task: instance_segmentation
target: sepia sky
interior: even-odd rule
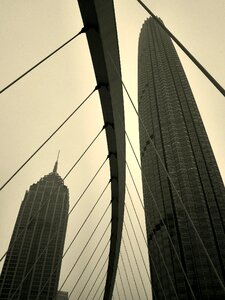
[[[0,95],[0,126],[1,146],[0,150],[1,172],[0,180],[1,186],[39,146],[86,97],[96,87],[95,78],[85,35],[83,34],[13,86]],[[83,28],[77,1],[63,0],[28,1],[0,0],[0,38],[1,42],[0,53],[0,90]],[[7,249],[20,205],[26,191],[30,185],[52,170],[59,148],[60,154],[58,173],[63,177],[103,126],[103,121],[98,93],[96,92],[78,112],[21,171],[0,193],[0,257]],[[164,23],[214,77],[225,87],[225,4],[223,0],[212,1],[208,0],[189,1],[171,0],[146,0],[145,3],[156,15],[160,16]],[[183,53],[178,48],[178,52],[191,86],[213,149],[222,177],[225,182],[225,99]],[[148,15],[136,0],[115,0],[115,7],[123,80],[133,100],[137,105],[137,57],[138,37],[142,24]],[[70,208],[74,204],[92,177],[107,155],[106,139],[103,132],[82,161],[65,181],[70,191]],[[107,163],[69,220],[65,247],[69,244],[80,225],[109,180],[109,168]],[[107,190],[83,232],[63,262],[61,281],[63,281],[95,225],[110,201],[110,189]],[[137,117],[124,91],[126,129],[137,153],[139,153]],[[110,209],[86,253],[77,270],[68,281],[63,290],[70,291],[79,272],[107,226],[110,219]],[[141,191],[140,174],[139,170],[127,143],[127,160],[134,174],[137,183]],[[144,226],[144,215],[127,173],[127,183],[132,193],[141,221]],[[109,237],[109,229],[98,252],[100,254]],[[129,208],[129,199],[125,198]],[[144,249],[145,258],[148,252]],[[131,215],[135,218],[134,214],[131,210]],[[125,221],[129,223],[125,214]]]

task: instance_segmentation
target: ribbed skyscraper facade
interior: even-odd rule
[[[224,232],[225,212],[225,201],[224,186],[199,112],[184,71],[173,44],[169,37],[151,17],[142,26],[139,39],[138,66],[138,94],[140,143],[143,189],[149,253],[154,299],[173,299],[220,300],[225,299],[225,293],[217,277],[193,228],[193,224],[202,240],[213,264],[221,280],[225,285],[225,236]],[[188,219],[181,201],[189,214],[193,223]]]
[[[38,299],[49,300],[56,298],[61,265],[61,259],[63,252],[68,217],[69,201],[69,195],[68,190],[63,181],[57,172],[57,161],[56,163],[53,172],[42,178],[36,183],[30,186],[30,188],[26,193],[21,205],[5,261],[0,279],[0,299]]]

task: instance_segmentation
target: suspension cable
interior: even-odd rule
[[[0,187],[0,192],[21,170],[39,151],[53,136],[57,133],[70,118],[76,113],[79,109],[91,96],[99,87],[97,85],[94,89],[75,109],[61,124],[45,141],[41,144],[27,160],[22,164],[8,180]]]
[[[209,262],[219,283],[225,293],[225,287],[222,280],[219,275],[212,261],[203,241],[199,234],[197,229],[193,222],[191,217],[187,210],[179,193],[176,188],[175,184],[174,184],[172,179],[166,168],[164,163],[160,155],[153,142],[147,129],[144,124],[142,119],[139,114],[129,93],[119,73],[111,56],[108,51],[108,54],[111,60],[114,65],[116,72],[121,81],[123,88],[124,88],[133,107],[135,112],[137,115],[141,125],[145,131],[149,139],[150,143],[154,150],[164,171],[168,178],[171,185],[171,186],[175,192],[184,211],[196,235]],[[147,179],[145,179],[147,184],[148,188],[150,188],[148,184]],[[140,167],[141,171],[142,169],[138,161],[137,162]]]
[[[94,300],[95,298],[95,297],[97,294],[105,278],[107,274],[107,272],[106,272],[103,277],[95,293],[93,297]],[[104,290],[103,288],[103,290],[102,293]]]
[[[77,285],[84,273],[88,265],[96,252],[108,229],[111,223],[111,219],[107,226],[105,230],[100,239],[91,255],[84,268],[77,280],[73,287],[71,293],[70,291],[70,296],[71,296],[75,289]],[[63,285],[60,287],[60,291],[64,285],[65,281],[64,281]],[[107,244],[105,245],[108,245],[108,241]]]
[[[79,32],[63,44],[40,61],[32,67],[17,78],[13,81],[7,85],[7,86],[0,90],[0,94],[2,93],[17,82],[33,70],[41,64],[52,56],[57,52],[60,50],[72,41],[82,33],[84,33],[86,32],[88,28],[83,27]]]
[[[142,7],[148,12],[157,23],[171,38],[183,51],[191,60],[201,71],[208,79],[217,89],[224,97],[225,95],[225,91],[224,89],[216,80],[200,63],[187,49],[172,33],[156,16],[141,0],[137,0]]]
[[[91,289],[89,291],[88,295],[86,296],[86,300],[87,300],[96,283],[98,279],[99,278],[102,271],[106,264],[108,260],[108,257],[107,257],[98,274],[96,278],[95,279],[94,283],[92,285]],[[104,252],[108,245],[110,241],[110,240],[109,238],[107,245],[106,245],[104,250],[102,251]]]
[[[70,169],[63,178],[63,182],[65,180],[75,167],[83,157],[90,148],[100,135],[104,129],[104,125],[103,127],[94,138],[85,150],[81,155]]]
[[[85,244],[85,245],[82,250],[72,267],[69,272],[62,284],[59,290],[61,290],[65,284],[71,274],[78,262],[88,245],[93,236],[102,220],[108,210],[108,207],[109,209],[111,203],[109,203],[109,204],[105,210],[102,216],[98,222],[89,238]],[[106,229],[107,230],[109,226],[111,221],[110,221]],[[105,233],[104,231],[103,235],[103,237]],[[98,245],[97,246],[98,248]]]
[[[125,272],[125,274],[127,281],[130,293],[133,300],[134,300],[134,298],[131,287],[128,276],[125,264],[124,262],[122,253],[120,252],[121,261],[123,266],[123,268]]]
[[[105,247],[101,253],[101,254],[94,267],[87,280],[86,281],[85,285],[84,286],[77,299],[78,300],[79,300],[86,287],[89,282],[89,281],[97,267],[100,261],[103,256],[104,253],[107,248],[108,244],[107,245],[106,247]],[[108,259],[108,257],[107,257],[103,265],[103,267],[104,267]]]
[[[107,183],[106,187],[105,187],[100,195],[92,208],[83,222],[76,234],[70,243],[66,251],[64,252],[63,257],[64,258],[67,253],[75,240],[79,234],[86,223],[88,219],[92,213],[99,202],[104,193],[109,185],[110,182],[109,180],[109,183]]]
[[[106,158],[98,169],[97,171],[92,178],[84,190],[81,194],[80,196],[71,209],[72,210],[70,210],[68,215],[70,215],[74,209],[80,201],[83,196],[94,180],[98,174],[105,164],[108,159],[108,155]],[[110,180],[107,185],[108,186],[110,182]]]
[[[132,180],[133,186],[134,186],[140,202],[143,209],[144,209],[144,205],[141,199],[141,197],[136,184],[130,168],[127,161],[126,160],[126,165],[129,172],[130,176]]]
[[[134,227],[131,217],[127,208],[126,204],[125,203],[125,208],[131,225],[133,233],[134,233],[135,239],[138,246],[139,250],[141,254],[142,260],[144,264],[146,272],[148,276],[149,280],[151,284],[152,287],[152,282],[148,271],[146,265],[139,243]],[[166,298],[163,286],[162,285],[161,281],[158,275],[158,274],[154,261],[151,256],[151,262],[155,272],[161,288],[164,298],[166,299]],[[154,294],[154,289],[152,289],[153,291]],[[150,257],[150,254],[149,255]]]
[[[27,228],[32,222],[39,214],[40,212],[44,207],[47,203],[48,202],[44,202],[39,208],[36,212],[32,217],[29,222],[20,232],[11,245],[8,250],[4,253],[0,259],[0,263],[3,260],[6,255],[13,247],[18,240],[27,229]],[[101,130],[89,145],[85,150],[81,156],[78,159],[70,170],[71,171],[67,172],[66,176],[64,176],[63,180],[68,177],[71,172],[81,159],[93,143],[97,138],[102,131],[103,130]],[[89,186],[103,166],[104,165],[102,165],[96,173],[89,184],[86,188],[86,190],[82,193],[85,193]],[[78,199],[78,203],[79,201],[82,197],[81,195],[80,198]],[[106,162],[104,160],[104,162],[103,164]],[[71,213],[70,211],[69,215]]]
[[[131,148],[136,160],[138,165],[141,170],[141,167],[142,169],[141,164],[139,161],[136,153],[130,139],[128,135],[126,130],[125,129],[125,134]]]
[[[120,269],[118,264],[118,272],[120,279],[122,287],[123,292],[125,299],[126,300],[127,300],[127,297],[125,291],[124,285],[121,274]]]
[[[125,251],[128,262],[131,272],[135,285],[137,292],[139,300],[140,299],[141,299],[139,290],[137,284],[136,279],[134,275],[133,267],[132,267],[130,259],[128,255],[127,247],[126,246],[123,238],[122,237],[122,241]]]
[[[105,287],[103,287],[102,291],[99,296],[98,300],[100,300],[101,297],[104,291]],[[105,276],[106,278],[106,275]]]
[[[169,271],[165,261],[165,259],[163,255],[162,251],[159,245],[155,235],[154,234],[154,239],[157,247],[159,251],[159,253],[161,257],[166,271],[168,275],[169,280],[173,288],[175,296],[176,296],[177,300],[179,300],[175,286]],[[135,214],[137,218],[139,225],[140,226],[141,226],[140,223],[138,216],[135,209]],[[129,190],[127,186],[126,187],[127,191],[131,201],[131,198],[132,200]],[[148,246],[148,244],[144,235],[143,235],[147,248]],[[148,220],[149,222],[148,222],[152,229],[153,231],[153,226],[152,226],[149,220]],[[126,210],[129,215],[129,213],[127,207],[126,206]],[[142,234],[143,234],[143,230],[141,227],[141,230]],[[133,204],[133,201],[132,202]],[[152,257],[151,258],[152,260]]]
[[[147,245],[147,243],[146,238],[141,224],[136,210],[134,203],[127,185],[126,184],[126,189],[128,193],[133,209],[135,213],[136,218],[138,222],[139,226],[141,230],[142,235]]]
[[[156,200],[149,186],[149,190],[153,199],[160,217],[164,226],[171,245],[173,249],[180,266],[183,274],[185,278],[187,284],[194,299],[196,300],[194,293],[189,280],[183,266],[179,256],[176,249],[173,241],[172,240],[171,236],[165,223],[162,216]],[[135,182],[129,166],[127,162],[126,163],[127,167],[132,180],[134,186],[140,202],[144,210],[144,206],[141,200],[141,198]],[[132,200],[132,198],[129,192],[128,192],[132,205],[133,208],[135,212],[136,218],[138,218],[136,210]],[[142,234],[145,240],[146,246],[147,244],[147,242],[144,234],[142,228],[141,230]],[[149,219],[147,219],[147,221],[151,227],[152,228],[153,228],[152,224],[151,224]],[[139,226],[141,226],[139,222],[138,220]],[[147,182],[147,179],[144,180]],[[145,179],[145,174],[144,177]]]
[[[124,222],[124,226],[128,239],[131,249],[133,256],[135,260],[135,262],[139,275],[139,276],[141,280],[145,295],[148,300],[148,297],[144,282],[142,276],[142,274],[141,274],[137,259],[133,246],[131,240],[127,227],[125,221]],[[151,284],[152,286],[152,281]]]
[[[118,287],[117,282],[115,282],[116,289],[119,300],[121,300],[121,299]]]

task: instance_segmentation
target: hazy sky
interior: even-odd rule
[[[0,153],[1,161],[1,185],[5,182],[10,176],[95,87],[95,79],[85,35],[83,34],[57,54],[1,95],[0,127],[1,145]],[[83,27],[77,1],[65,0],[27,1],[0,0],[0,68],[1,72],[0,89],[9,83],[75,34]],[[58,174],[64,176],[82,152],[102,127],[103,121],[97,92],[65,126],[0,193],[1,208],[0,223],[0,256],[4,253],[7,249],[19,208],[26,189],[32,184],[51,171],[59,149],[61,150]],[[165,24],[174,34],[220,83],[225,87],[225,25],[225,2],[221,0],[214,1],[204,0],[192,1],[166,0],[148,1],[144,1],[156,14],[162,18]],[[225,181],[225,99],[183,53],[178,50],[206,128],[222,175]],[[138,37],[142,24],[148,15],[136,0],[116,0],[115,5],[123,79],[134,102],[137,103],[137,55]],[[107,155],[106,141],[103,133],[93,147],[65,182],[70,191],[70,208],[74,204],[83,190]],[[109,179],[109,169],[107,164],[91,188],[70,218],[67,233],[66,246],[70,242],[77,230]],[[63,265],[61,283],[65,277],[70,267],[75,260],[110,199],[110,189],[108,189],[84,231],[65,258]],[[126,127],[137,153],[139,152],[137,118],[124,92]],[[127,159],[137,182],[140,187],[140,173],[127,143]],[[110,219],[109,210],[86,255],[87,260]],[[143,213],[127,173],[127,181],[140,216],[143,222]],[[70,291],[79,273],[77,270],[62,290]],[[109,237],[109,229],[97,253],[100,254]],[[77,269],[82,270],[85,262],[84,257]],[[130,224],[125,214],[125,220],[129,228]],[[134,215],[131,209],[135,224],[138,228]],[[129,207],[129,198],[125,198]],[[124,248],[122,252],[125,258]],[[121,273],[123,269],[120,263]]]

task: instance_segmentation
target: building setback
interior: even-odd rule
[[[68,292],[60,291],[58,291],[56,300],[68,300],[69,299],[68,294]]]
[[[61,265],[61,259],[63,252],[68,217],[69,201],[69,195],[68,190],[63,181],[57,172],[57,161],[52,172],[40,179],[36,184],[32,184],[26,193],[21,205],[8,250],[0,279],[0,299],[30,299],[43,299],[50,300],[56,298]]]
[[[142,27],[139,39],[138,62],[138,96],[140,145],[145,212],[152,284],[155,295],[152,299],[194,299],[191,288],[197,300],[220,300],[225,299],[225,294],[211,266],[176,193],[178,192],[196,228],[224,285],[225,283],[225,237],[224,233],[225,211],[225,199],[224,186],[201,118],[194,98],[182,66],[172,42],[168,36],[152,17],[145,21]],[[168,177],[156,153],[155,148],[159,154],[171,180]],[[172,242],[181,261],[182,269],[177,258]],[[185,279],[183,271],[187,274],[188,283]],[[175,184],[176,192],[172,185],[171,181]],[[173,242],[169,241],[168,232]]]

